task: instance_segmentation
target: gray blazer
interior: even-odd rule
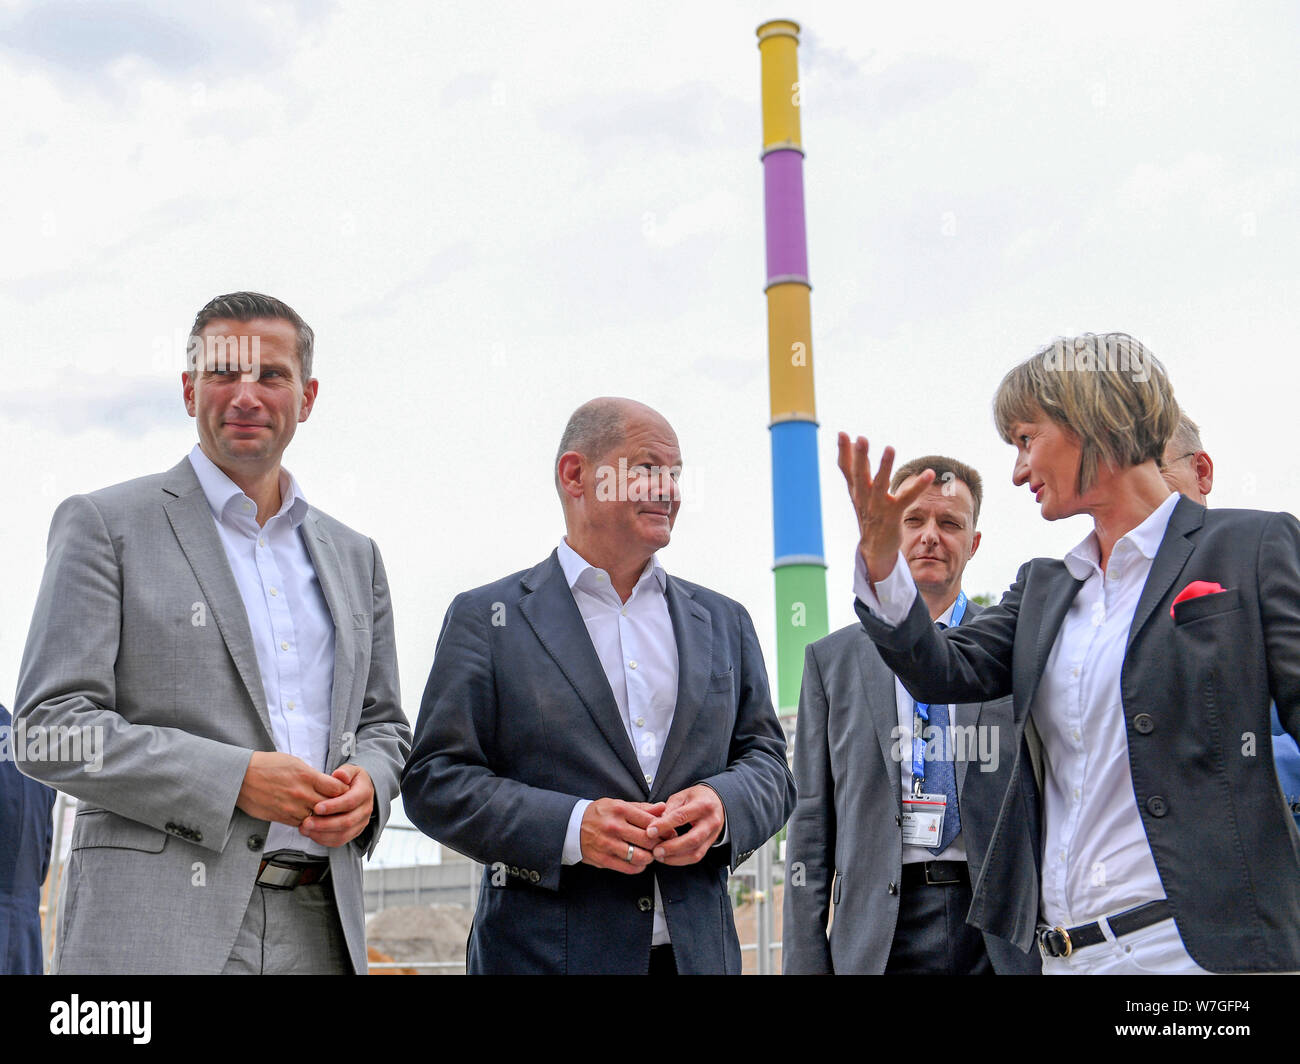
[[[798,802],[788,827],[783,932],[783,966],[786,974],[882,974],[889,957],[899,913],[902,845],[895,678],[859,624],[839,630],[807,647],[794,750]],[[972,883],[976,882],[1012,770],[1029,773],[1029,758],[1018,763],[1011,699],[957,706],[956,722],[996,730],[997,769],[986,772],[968,759],[956,762],[962,831]],[[1007,941],[985,931],[985,947],[998,974],[1035,974],[1041,969],[1037,949],[1027,954]],[[1037,839],[1038,806],[1032,775],[1017,792],[1016,809],[1007,822],[1019,825],[1026,838]],[[972,603],[968,616],[975,617],[981,609]],[[834,916],[828,939],[827,926],[833,904]]]
[[[103,755],[102,767],[75,760],[24,761],[23,771],[80,799],[65,882],[54,968],[61,973],[217,973],[229,955],[250,898],[268,826],[234,807],[251,752],[275,749],[247,616],[204,494],[187,458],[168,471],[65,500],[54,513],[47,560],[19,677],[16,718],[28,727],[98,729]],[[375,784],[375,808],[371,823],[355,841],[331,851],[331,880],[354,969],[366,971],[361,857],[371,852],[385,823],[411,735],[400,705],[392,619],[384,570],[374,542],[312,508],[301,529],[335,625],[336,650],[327,773],[348,761],[366,769]]]

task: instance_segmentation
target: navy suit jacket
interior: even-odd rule
[[[668,576],[666,596],[679,656],[679,688],[673,721],[652,789],[646,784],[626,728],[555,552],[534,568],[456,597],[444,621],[401,788],[406,812],[413,823],[437,840],[486,865],[466,959],[471,973],[641,973],[647,971],[652,937],[654,880],[658,880],[678,969],[684,973],[736,973],[742,965],[727,887],[728,872],[780,829],[794,805],[794,784],[786,763],[784,736],[771,704],[764,662],[750,618],[741,605],[695,584]],[[726,807],[728,844],[712,848],[699,863],[684,868],[655,864],[636,876],[561,861],[568,821],[578,798],[657,802],[699,782],[712,786]]]
[[[1196,963],[1215,972],[1300,970],[1300,834],[1281,796],[1273,764],[1270,734],[1270,700],[1287,732],[1300,736],[1300,525],[1291,514],[1205,508],[1183,497],[1175,508],[1137,605],[1121,673],[1121,694],[1135,802],[1182,941]],[[1022,733],[1047,658],[1079,586],[1059,559],[1036,559],[1026,564],[1000,603],[960,627],[936,633],[919,598],[904,623],[891,629],[858,604],[859,616],[887,662],[917,699],[928,701],[973,701],[1013,693],[1018,727]],[[1040,889],[1032,857],[1014,842],[1022,833],[1006,819],[1011,806],[1005,800],[975,892],[969,922],[1019,943],[1029,943],[1037,919]],[[1170,615],[1174,597],[1193,581],[1218,582],[1225,591],[1180,602]],[[1021,783],[1013,772],[1009,799]]]
[[[0,974],[40,974],[44,971],[41,943],[40,892],[48,871],[51,855],[52,823],[51,813],[56,797],[56,791],[22,775],[11,758],[12,738],[4,755],[0,757]],[[12,719],[7,709],[0,705],[0,725],[9,735]]]

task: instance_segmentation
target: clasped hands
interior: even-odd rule
[[[629,874],[639,873],[653,862],[681,866],[697,863],[718,840],[725,826],[725,810],[717,793],[707,785],[698,784],[670,796],[666,801],[657,803],[631,802],[610,798],[601,798],[591,803],[583,814],[580,831],[582,861],[593,866]]]
[[[236,803],[237,807],[256,819],[278,822],[298,828],[305,836],[326,847],[339,847],[357,837],[369,822],[373,808],[374,788],[368,773],[356,764],[344,764],[327,776],[291,754],[258,751],[252,754]]]

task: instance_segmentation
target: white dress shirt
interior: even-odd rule
[[[334,624],[299,528],[309,507],[293,477],[283,468],[280,474],[281,508],[260,528],[256,521],[257,505],[195,445],[189,457],[210,508],[248,618],[276,749],[296,756],[319,771],[324,771],[328,752],[334,663]],[[293,849],[321,856],[329,850],[303,835],[296,827],[272,822],[264,850]]]
[[[1103,576],[1097,538],[1093,531],[1064,557],[1072,577],[1083,580],[1053,645],[1030,710],[1043,745],[1044,765],[1043,797],[1044,829],[1041,919],[1050,926],[1075,926],[1165,897],[1135,799],[1130,768],[1121,691],[1121,670],[1136,606],[1179,497],[1175,492],[1114,546]],[[888,624],[897,625],[905,619],[917,592],[902,554],[890,575],[872,587],[859,551],[855,567],[855,594],[868,608]],[[1163,970],[1199,970],[1181,945],[1175,964],[1162,957]]]
[[[648,787],[652,786],[674,716],[677,695],[679,663],[676,643],[666,599],[666,573],[655,555],[649,560],[626,603],[613,588],[608,573],[589,564],[562,539],[558,549],[558,559],[604,671]],[[576,802],[569,821],[562,857],[564,865],[581,862],[581,820],[591,801],[583,799]],[[669,936],[658,884],[655,880],[653,945],[667,944]]]

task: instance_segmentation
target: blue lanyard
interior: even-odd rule
[[[922,736],[924,725],[928,724],[930,704],[916,702],[914,712],[912,750],[913,795],[920,794],[923,788],[925,776],[925,754],[926,744]],[[964,616],[968,600],[963,591],[959,591],[951,615],[949,627],[955,627],[959,625]]]

